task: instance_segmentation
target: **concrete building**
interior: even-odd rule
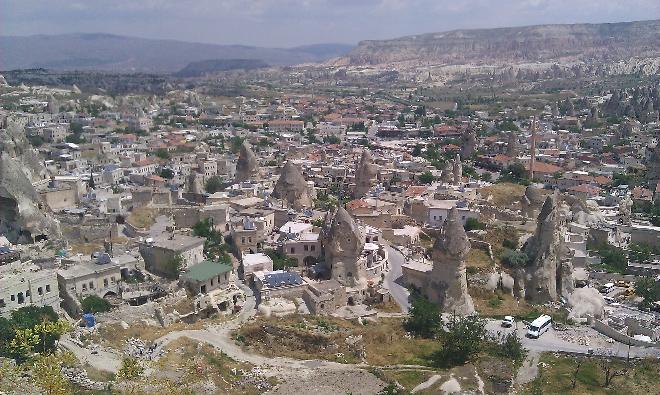
[[[204,261],[189,267],[181,276],[186,287],[193,295],[200,294],[206,294],[215,290],[227,287],[230,283],[233,266],[228,264],[210,261]]]
[[[59,308],[60,301],[58,289],[57,274],[54,270],[40,269],[35,265],[18,261],[1,267],[0,276],[0,316],[9,317],[11,312],[22,307],[31,306],[51,306],[57,311]]]
[[[331,314],[338,308],[347,305],[348,300],[345,288],[337,281],[332,279],[330,280],[309,283],[308,287],[303,293],[302,297],[311,313],[319,315],[326,314]]]
[[[203,248],[205,239],[201,237],[188,236],[175,234],[164,234],[140,244],[139,250],[144,260],[146,269],[157,274],[172,278],[178,278],[179,273],[173,263],[176,257],[180,256],[182,261],[178,271],[183,271],[203,261]]]

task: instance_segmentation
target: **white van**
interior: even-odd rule
[[[548,315],[542,315],[534,320],[528,327],[527,336],[531,338],[538,338],[551,327],[552,322],[552,318]]]

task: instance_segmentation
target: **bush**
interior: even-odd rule
[[[425,338],[433,338],[442,324],[442,321],[439,308],[424,297],[418,295],[413,301],[411,306],[409,318],[404,323],[404,328],[413,334],[413,335]]]
[[[476,230],[480,230],[485,229],[485,224],[484,224],[477,219],[475,218],[468,218],[465,223],[464,227],[466,231]]]
[[[293,258],[288,257],[283,253],[279,251],[272,249],[268,249],[263,252],[273,260],[273,270],[282,270],[286,269],[290,267],[297,267],[298,265],[297,260]]]
[[[454,314],[448,323],[446,332],[443,335],[443,344],[441,348],[432,354],[431,359],[436,366],[445,368],[464,364],[471,358],[481,351],[486,332],[485,326],[486,322],[482,319],[475,315],[463,317],[459,317]]]
[[[112,307],[110,303],[106,300],[102,298],[95,295],[90,295],[83,299],[81,303],[83,311],[86,313],[98,313],[105,312],[109,311]]]
[[[435,176],[429,171],[427,171],[423,173],[418,177],[418,181],[423,184],[430,184],[434,182],[435,180]]]
[[[502,255],[501,259],[502,263],[510,267],[523,267],[527,265],[530,260],[526,253],[520,251],[507,249]]]
[[[510,333],[502,339],[500,339],[496,347],[497,354],[503,357],[510,359],[514,361],[521,361],[525,358],[527,351],[524,347],[519,337],[514,333]]]
[[[502,243],[503,247],[504,247],[511,250],[516,250],[518,246],[518,240],[508,239],[504,239]]]

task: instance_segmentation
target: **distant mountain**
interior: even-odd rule
[[[213,59],[196,62],[192,62],[179,71],[173,74],[175,77],[198,77],[210,73],[239,69],[250,70],[268,67],[269,65],[261,60],[253,59]]]
[[[406,65],[415,66],[435,64],[498,64],[532,62],[595,60],[609,61],[629,59],[636,56],[643,57],[660,57],[660,20],[635,22],[592,24],[548,25],[489,29],[457,30],[440,33],[430,33],[387,40],[363,41],[354,49],[334,63],[348,65]]]
[[[345,54],[352,47],[335,44],[321,44],[288,49],[284,48],[267,48],[236,45],[221,45],[185,42],[172,40],[158,40],[99,33],[83,34],[17,36],[0,36],[0,70],[32,68],[43,68],[61,70],[101,70],[119,72],[137,72],[170,73],[179,71],[191,63],[212,59],[217,60],[237,59],[246,60],[258,60],[270,65],[292,65],[301,63],[322,61]]]

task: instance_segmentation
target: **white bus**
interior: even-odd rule
[[[552,318],[548,315],[542,315],[534,320],[528,327],[527,336],[531,338],[538,338],[545,332],[549,329],[552,323]]]

